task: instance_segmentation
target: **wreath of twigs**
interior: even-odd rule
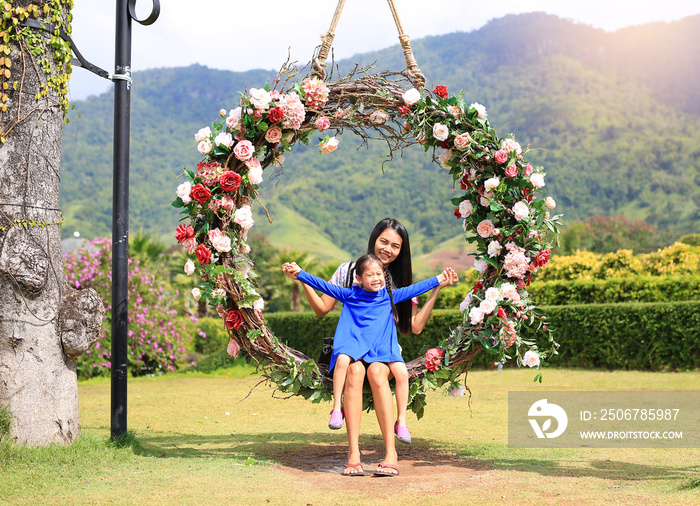
[[[501,139],[489,125],[484,107],[477,103],[466,106],[461,95],[448,97],[447,88],[439,85],[431,92],[412,88],[408,74],[358,67],[345,76],[325,82],[309,75],[294,84],[297,69],[286,64],[275,78],[262,88],[241,93],[240,105],[233,110],[220,110],[220,120],[194,135],[199,152],[205,157],[195,171],[186,169],[173,206],[182,209],[184,223],[177,227],[176,238],[192,256],[184,271],[201,275],[200,285],[192,291],[195,298],[205,298],[224,320],[231,337],[228,352],[236,357],[241,349],[261,366],[264,378],[276,384],[281,391],[302,396],[314,402],[332,399],[332,382],[323,366],[279,340],[265,324],[263,300],[255,290],[257,277],[248,253],[247,233],[254,223],[251,205],[258,202],[258,187],[268,166],[284,166],[284,153],[300,142],[308,144],[312,132],[323,132],[319,147],[322,154],[334,151],[338,144],[335,136],[348,129],[366,142],[379,138],[388,144],[387,160],[417,141],[451,174],[453,187],[464,192],[451,200],[469,241],[477,243],[475,265],[482,278],[459,307],[464,314],[462,325],[446,332],[446,337],[423,356],[407,363],[411,385],[409,405],[419,417],[423,414],[426,391],[449,383],[455,387],[458,376],[469,368],[472,359],[482,348],[494,354],[494,361],[516,360],[518,365],[539,366],[558,348],[541,312],[530,301],[526,289],[535,271],[547,262],[551,244],[557,240],[560,216],[549,216],[554,200],[533,198],[544,191],[544,173],[523,161],[524,150],[513,138]],[[539,350],[533,341],[519,336],[522,324],[545,331],[548,348]],[[365,395],[367,408],[372,406],[371,398]]]

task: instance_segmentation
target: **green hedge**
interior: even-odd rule
[[[557,331],[555,339],[561,344],[559,355],[550,361],[552,366],[618,369],[653,370],[687,370],[700,368],[700,302],[673,302],[669,303],[643,303],[593,304],[543,307],[550,323]],[[314,358],[320,354],[322,338],[333,335],[339,313],[333,312],[323,318],[318,318],[312,313],[279,313],[266,315],[267,323],[280,340]],[[433,347],[457,325],[461,322],[462,316],[458,310],[434,310],[422,334],[399,338],[405,360],[410,360],[419,356],[428,348]],[[492,366],[493,357],[483,351],[474,359],[473,367]]]
[[[628,302],[665,302],[696,301],[700,300],[700,276],[647,276],[643,277],[615,278],[604,279],[539,281],[532,284],[528,289],[533,301],[539,306],[546,306],[576,304],[608,304]],[[456,309],[472,287],[461,284],[454,287],[447,287],[442,289],[434,307],[445,309]],[[427,296],[421,296],[423,302]]]
[[[612,278],[604,280],[580,280],[566,281],[560,280],[534,283],[528,290],[532,298],[538,305],[545,306],[575,304],[604,304],[628,302],[670,302],[700,300],[700,276],[679,276],[657,277],[650,276],[646,277],[620,278]]]

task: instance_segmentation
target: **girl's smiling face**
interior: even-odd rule
[[[401,251],[402,244],[403,242],[401,236],[396,231],[391,228],[386,228],[378,237],[374,246],[374,253],[382,262],[384,267],[388,267],[397,257]]]
[[[366,265],[361,275],[356,275],[357,280],[365,291],[372,292],[377,292],[383,288],[385,284],[384,268],[379,262],[373,261]]]

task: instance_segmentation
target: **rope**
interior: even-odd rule
[[[409,36],[405,34],[397,11],[393,0],[387,0],[399,34],[399,39],[402,46],[407,67],[407,73],[412,80],[414,85],[418,90],[422,90],[425,86],[426,80],[424,75],[418,66],[411,47]],[[346,0],[338,0],[335,12],[329,29],[327,33],[321,36],[322,43],[319,47],[316,55],[313,60],[313,67],[312,76],[316,77],[322,80],[325,79],[325,71],[326,63],[335,35],[335,31]]]
[[[321,36],[322,44],[319,48],[318,53],[313,61],[313,70],[312,75],[322,80],[325,78],[325,71],[326,61],[328,57],[333,40],[335,36],[335,31],[345,3],[345,0],[338,0],[335,12],[331,24],[327,33]]]
[[[415,89],[422,90],[425,86],[426,80],[416,61],[410,44],[410,40],[408,35],[404,33],[400,19],[393,0],[387,0],[399,34],[399,39],[402,46],[407,67],[408,75],[412,78]]]

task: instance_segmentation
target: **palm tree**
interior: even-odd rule
[[[274,278],[276,282],[277,292],[273,297],[285,297],[283,293],[291,287],[291,306],[293,312],[301,312],[301,292],[299,287],[299,283],[288,278],[281,270],[281,264],[289,262],[295,262],[305,271],[310,272],[315,269],[319,264],[318,259],[306,252],[302,252],[294,250],[284,252],[280,252],[268,262],[266,264],[270,273]]]

